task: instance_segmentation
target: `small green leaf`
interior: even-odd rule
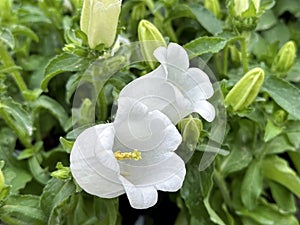
[[[40,203],[41,207],[45,214],[49,219],[50,220],[52,215],[57,207],[58,207],[64,202],[73,194],[75,190],[75,186],[73,182],[71,181],[63,181],[55,178],[51,178],[48,182],[44,189],[40,199]]]
[[[56,56],[52,59],[50,61],[46,67],[45,70],[45,76],[41,84],[41,88],[44,90],[47,90],[47,86],[49,81],[55,76],[64,72],[72,72],[81,71],[86,69],[88,65],[88,59],[80,57],[77,55],[75,55],[67,53],[63,53],[61,54]]]
[[[242,202],[246,207],[247,208],[251,210],[255,208],[257,204],[257,201],[262,191],[263,187],[263,175],[261,170],[262,168],[261,161],[253,160],[255,161],[252,161],[248,168],[244,177],[243,180],[241,188],[241,198]]]
[[[13,25],[11,28],[11,32],[16,35],[24,35],[30,38],[36,42],[40,41],[39,40],[39,37],[35,34],[33,30],[26,26],[22,25]]]
[[[208,53],[216,53],[220,51],[226,46],[227,42],[228,41],[224,38],[218,37],[209,37],[205,36],[207,37],[200,37],[184,45],[184,48],[190,51],[190,57],[192,58],[196,56],[202,55]]]
[[[15,131],[20,140],[26,147],[30,145],[31,139],[30,135],[31,136],[33,132],[33,123],[31,115],[23,109],[23,108],[20,104],[16,102],[11,98],[6,98],[8,99],[1,99],[0,102],[0,114],[7,124],[9,126]]]
[[[106,199],[95,197],[94,200],[94,204],[95,212],[100,212],[96,214],[99,222],[97,224],[101,225],[105,225],[109,224],[114,225],[117,223],[118,215],[119,217],[118,208],[118,199]]]
[[[56,101],[48,96],[42,95],[34,102],[34,109],[35,113],[39,112],[39,110],[44,109],[45,109],[51,113],[59,122],[62,127],[63,127],[65,131],[69,129],[68,128],[66,125],[66,121],[68,120],[68,116],[65,110],[61,105],[61,104]]]
[[[222,25],[221,21],[216,18],[212,13],[203,6],[200,4],[192,4],[190,5],[189,6],[191,11],[195,16],[198,22],[209,32],[214,35],[215,35],[222,32]]]
[[[294,171],[289,167],[288,162],[277,156],[273,155],[268,157],[263,160],[263,171],[264,175],[266,178],[276,182],[284,186],[300,198],[300,179]]]
[[[232,146],[232,149],[228,157],[227,155],[222,162],[221,166],[221,170],[225,177],[226,176],[233,172],[239,171],[243,169],[248,166],[252,159],[252,155],[250,151],[248,149],[240,148],[237,146]]]
[[[282,153],[288,151],[295,151],[295,147],[293,147],[286,136],[282,135],[281,135],[279,136],[267,143],[266,143],[265,147],[266,151],[265,150],[266,154],[277,154]]]
[[[272,97],[275,102],[290,114],[296,118],[296,119],[300,120],[300,103],[299,105],[300,99],[300,91],[299,89],[283,79],[272,76],[269,76],[264,83],[263,87],[264,87],[265,92],[266,92]]]
[[[45,225],[47,220],[43,212],[39,207],[39,198],[38,196],[28,195],[12,195],[5,201],[4,206],[0,207],[0,220],[5,223],[7,224],[14,225],[27,225],[31,224],[38,225]]]
[[[59,138],[61,139],[59,139],[62,146],[64,150],[68,153],[70,153],[74,143],[73,141],[69,141],[62,137]]]
[[[2,41],[6,44],[12,49],[14,48],[15,44],[15,42],[14,37],[9,29],[1,27],[0,30],[0,41]]]
[[[37,158],[37,157],[33,156],[35,157],[31,157],[28,161],[29,168],[34,178],[40,183],[44,185],[47,183],[50,178],[50,175],[47,169],[43,169],[40,164]]]
[[[271,120],[268,120],[267,124],[265,128],[264,141],[267,142],[269,141],[280,134],[284,129],[283,127],[279,127],[274,124]]]
[[[296,208],[294,196],[290,191],[281,185],[277,183],[273,182],[269,182],[269,184],[272,195],[273,198],[280,209],[281,211],[288,214],[289,213],[291,214],[296,212],[297,209]]]

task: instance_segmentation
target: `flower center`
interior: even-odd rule
[[[136,149],[135,148],[133,152],[124,152],[118,151],[114,152],[114,155],[117,160],[121,160],[130,159],[138,160],[142,159],[141,154],[141,152],[140,152]]]

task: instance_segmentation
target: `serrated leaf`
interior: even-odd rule
[[[51,178],[48,182],[44,189],[40,199],[40,203],[41,207],[45,214],[49,219],[50,220],[56,208],[60,206],[73,194],[75,190],[75,186],[73,182],[71,181],[63,181],[55,178]]]
[[[255,208],[257,204],[257,201],[262,191],[263,187],[263,181],[262,166],[261,161],[255,160],[256,161],[252,161],[248,168],[244,177],[243,180],[240,192],[241,194],[241,198],[242,202],[246,207],[247,208],[251,210]]]
[[[274,76],[269,76],[263,84],[264,90],[266,92],[271,96],[276,103],[293,116],[297,119],[300,120],[300,89],[294,86],[288,82],[280,78],[278,78]]]
[[[0,41],[2,41],[6,44],[12,49],[14,48],[15,44],[14,36],[12,34],[10,30],[6,28],[0,27]]]
[[[216,53],[220,51],[226,46],[227,42],[228,41],[224,38],[218,37],[200,37],[184,45],[184,48],[190,51],[190,57],[192,58],[196,56],[202,55],[208,53]]]
[[[87,68],[89,60],[86,58],[79,57],[79,56],[67,53],[63,53],[59,55],[58,55],[51,59],[45,69],[45,76],[41,84],[41,88],[44,90],[47,90],[47,86],[49,81],[55,76],[64,72],[74,72],[84,70]]]
[[[214,35],[218,34],[222,32],[222,25],[221,21],[216,18],[212,13],[203,6],[200,4],[190,4],[189,6],[191,11],[195,16],[198,22],[210,33]]]
[[[28,195],[11,195],[5,202],[4,206],[0,207],[0,217],[1,221],[6,223],[10,225],[26,225],[30,224],[39,225],[45,225],[46,221],[46,218],[43,212],[39,207],[39,198],[38,196]]]
[[[59,122],[62,128],[66,131],[68,128],[66,125],[66,121],[68,120],[68,116],[65,110],[61,105],[61,104],[56,101],[48,96],[42,95],[34,102],[34,110],[36,113],[41,109],[45,109],[51,113]]]
[[[273,155],[268,157],[263,160],[263,173],[266,178],[276,182],[282,185],[288,189],[300,198],[300,179],[294,171],[289,167],[288,162],[277,156]]]
[[[0,114],[7,124],[10,127],[15,131],[20,140],[26,147],[31,145],[30,144],[31,140],[30,136],[32,135],[33,131],[33,123],[31,115],[23,109],[21,105],[13,100],[12,98],[6,98],[8,99],[4,99],[0,100]]]

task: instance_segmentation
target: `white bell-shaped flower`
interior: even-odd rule
[[[197,112],[206,120],[210,122],[215,118],[215,110],[212,104],[207,101],[208,98],[212,97],[214,90],[207,74],[198,68],[189,68],[189,62],[188,55],[184,48],[174,43],[170,43],[167,48],[163,47],[159,47],[154,51],[154,55],[161,64],[157,69],[133,81],[123,88],[119,96],[119,100],[125,97],[133,98],[142,103],[148,106],[149,110],[158,110],[166,114],[175,125],[184,117],[193,112]]]
[[[174,152],[182,141],[181,136],[176,128],[166,116],[158,110],[152,111],[144,104],[128,98],[122,98],[119,102],[117,114],[114,123],[96,125],[83,131],[77,138],[72,149],[70,159],[71,163],[70,167],[74,178],[81,188],[87,192],[94,195],[105,198],[112,198],[120,195],[126,193],[132,207],[139,209],[147,208],[153,206],[157,201],[157,190],[168,191],[177,191],[182,185],[185,175],[185,165],[182,159]]]

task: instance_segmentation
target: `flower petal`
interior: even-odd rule
[[[142,103],[130,98],[124,98],[119,98],[119,107],[114,124],[116,130],[114,148],[117,149],[137,149],[144,154],[147,152],[150,154],[160,154],[164,152],[172,151],[176,150],[181,141],[181,136],[176,128],[165,114],[157,110],[149,111],[148,107]]]
[[[207,101],[203,100],[199,101],[194,104],[194,111],[200,114],[203,118],[209,122],[213,121],[213,120],[215,117],[215,109],[212,104]]]
[[[100,197],[109,198],[118,196],[124,192],[123,186],[118,178],[120,169],[112,151],[114,136],[114,129],[112,124],[101,124],[87,129],[78,136],[71,151],[70,160],[71,164],[70,166],[72,174],[79,186],[89,193]]]
[[[126,163],[120,163],[121,175],[134,185],[138,187],[151,186],[155,186],[158,190],[169,191],[177,191],[182,185],[185,175],[185,166],[184,162],[177,154],[173,152],[169,152],[162,155],[159,155],[160,159],[159,161],[155,161],[155,160],[151,163],[148,162],[143,164],[135,163],[135,162],[124,164]],[[144,157],[140,162],[143,162]]]
[[[158,49],[154,51],[154,55],[157,59],[163,66],[168,67],[169,65],[174,66],[176,66],[179,70],[183,71],[187,70],[189,66],[189,62],[188,55],[184,48],[179,45],[175,43],[170,43],[167,48],[165,54],[165,50],[163,50],[163,47],[159,47]]]
[[[145,209],[151,207],[156,204],[158,198],[158,194],[156,189],[152,186],[141,187],[137,187],[121,176],[120,179],[123,183],[125,190],[131,206],[134,208],[139,209]]]

